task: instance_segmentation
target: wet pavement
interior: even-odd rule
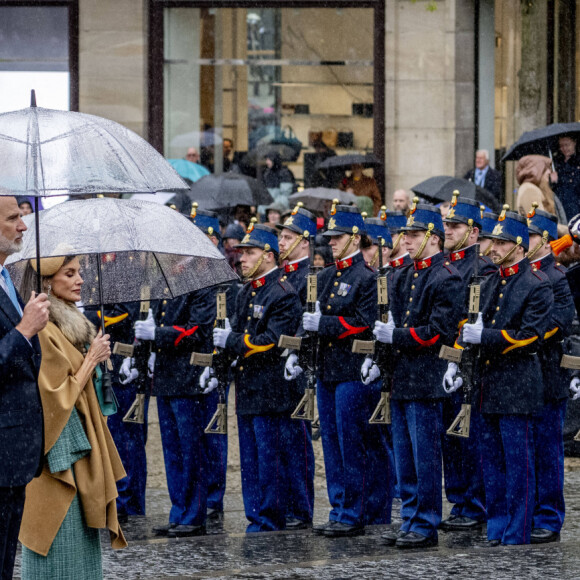
[[[502,579],[580,579],[580,459],[566,459],[565,490],[567,514],[560,542],[546,545],[487,548],[484,530],[468,533],[440,533],[438,547],[417,551],[386,547],[381,543],[380,534],[390,526],[368,526],[364,537],[333,539],[315,536],[309,530],[245,535],[244,531],[247,523],[243,511],[236,440],[232,435],[235,425],[230,426],[230,467],[223,519],[208,523],[207,536],[175,540],[154,537],[150,531],[153,526],[167,523],[170,504],[165,484],[153,415],[148,446],[151,469],[147,497],[147,517],[131,517],[123,527],[130,546],[122,551],[111,551],[106,533],[102,535],[105,579],[233,578],[238,579],[295,579],[340,580],[396,578],[445,580],[463,575],[470,578]],[[317,469],[315,523],[326,522],[329,508],[325,490],[323,469]],[[394,502],[392,527],[398,528],[400,503]],[[321,455],[319,441],[314,443],[318,467]],[[451,507],[444,501],[444,517]],[[14,577],[19,578],[19,558]]]

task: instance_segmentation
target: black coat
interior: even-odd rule
[[[288,382],[284,378],[284,369],[285,359],[280,358],[282,351],[277,345],[281,335],[294,336],[300,322],[302,311],[300,300],[294,288],[286,281],[279,280],[279,272],[277,268],[257,281],[247,282],[238,295],[235,315],[231,322],[232,330],[226,342],[226,349],[231,356],[237,357],[238,361],[234,370],[236,390],[236,412],[242,415],[255,415],[290,414],[301,399],[301,394],[295,381]]]
[[[502,269],[496,274],[485,278],[481,291],[481,309],[484,325],[481,344],[481,389],[478,404],[482,413],[507,414],[531,414],[540,410],[544,402],[544,392],[541,368],[537,353],[549,328],[553,301],[553,292],[548,278],[540,271],[534,272],[526,258],[511,268]]]
[[[25,486],[32,478],[40,474],[44,452],[44,434],[42,406],[37,382],[41,359],[40,344],[36,336],[28,342],[15,327],[22,319],[4,290],[0,289],[0,474],[0,487]]]
[[[550,315],[550,320],[547,333],[544,337],[544,343],[539,351],[544,383],[544,401],[548,403],[566,399],[569,395],[569,385],[571,377],[570,371],[562,368],[560,364],[563,353],[563,341],[570,333],[575,311],[571,293],[566,277],[566,269],[557,263],[553,255],[549,255],[532,263],[532,270],[539,270],[547,276],[552,286],[554,300]]]
[[[562,204],[566,215],[567,220],[571,220],[576,214],[580,213],[580,155],[572,155],[566,162],[561,154],[557,154],[554,159],[555,168],[558,174],[558,183],[552,184],[552,189]]]
[[[484,181],[483,188],[491,193],[498,201],[501,197],[501,192],[502,182],[501,173],[489,166]],[[475,183],[475,168],[465,174],[464,178]]]
[[[392,399],[410,401],[444,398],[446,395],[442,387],[442,379],[447,367],[447,362],[439,358],[439,352],[442,345],[453,346],[464,303],[465,286],[458,272],[445,258],[441,251],[427,260],[415,261],[412,266],[402,268],[395,273],[390,289],[390,307],[396,327],[393,333],[393,347],[395,351],[395,361],[393,372]]]

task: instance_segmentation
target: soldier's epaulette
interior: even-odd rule
[[[279,280],[278,278],[278,283],[286,293],[292,290],[292,287],[290,283],[284,278],[280,278]]]
[[[364,265],[364,266],[374,274],[376,274],[376,270],[372,268],[369,264],[365,262]]]
[[[443,263],[443,267],[451,274],[455,274],[457,272],[454,272],[451,266],[449,261],[445,260]]]
[[[531,269],[532,274],[537,277],[540,281],[548,281],[548,278],[545,273],[544,273],[539,270],[536,271],[532,270]]]
[[[563,265],[558,262],[555,262],[554,264],[554,268],[560,272],[565,275],[567,270]]]

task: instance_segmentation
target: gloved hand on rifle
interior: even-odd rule
[[[128,357],[123,360],[119,373],[120,383],[123,385],[127,384],[133,381],[139,377],[139,373],[135,367],[134,369],[135,359]]]
[[[203,394],[208,394],[217,388],[218,384],[218,380],[215,376],[214,371],[212,367],[206,367],[200,377],[199,384],[202,390]]]
[[[361,367],[361,375],[362,381],[364,385],[368,385],[373,382],[380,378],[380,371],[378,367],[371,357],[367,357],[363,363]]]
[[[213,337],[214,347],[225,348],[227,339],[232,331],[230,323],[228,317],[225,320],[225,329],[215,327],[213,330]]]
[[[376,338],[380,342],[388,344],[392,344],[393,338],[393,332],[395,328],[394,320],[391,312],[389,310],[388,316],[388,320],[386,324],[380,321],[375,321],[375,326],[373,330],[373,334]]]
[[[135,322],[134,329],[135,333],[135,337],[140,340],[155,340],[155,330],[156,326],[153,318],[153,314],[151,309],[149,309],[147,319],[144,321],[139,321]]]
[[[306,330],[312,332],[318,332],[321,316],[320,303],[317,301],[315,305],[315,313],[304,313],[302,321],[303,327]]]
[[[460,377],[456,377],[458,370],[457,364],[453,362],[449,362],[448,367],[443,379],[443,387],[446,393],[450,394],[458,390],[463,384],[463,379]]]
[[[483,328],[482,314],[478,313],[477,321],[473,324],[465,323],[462,329],[462,334],[463,342],[470,344],[481,344],[481,340]]]
[[[154,369],[156,358],[156,353],[151,353],[148,360],[148,378],[152,378],[154,373]]]
[[[285,366],[284,374],[285,379],[289,381],[293,380],[299,376],[304,370],[298,365],[298,354],[293,353],[288,356]]]
[[[570,390],[573,394],[572,400],[577,400],[580,396],[580,377],[576,376],[577,377],[573,377],[569,386]]]

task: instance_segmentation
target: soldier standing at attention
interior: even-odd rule
[[[542,367],[544,386],[544,406],[533,425],[535,453],[536,481],[536,495],[530,543],[546,543],[558,540],[565,515],[564,490],[564,453],[563,432],[570,377],[570,373],[560,366],[563,353],[562,343],[569,333],[575,313],[574,304],[566,276],[566,269],[555,261],[549,242],[558,238],[556,216],[538,209],[536,202],[528,216],[528,226],[530,242],[530,250],[527,255],[533,271],[540,271],[546,275],[551,283],[554,299],[548,330],[544,337],[544,343],[538,353]]]
[[[287,515],[289,447],[285,440],[285,434],[292,430],[290,415],[302,397],[294,381],[292,389],[283,379],[284,363],[277,345],[281,335],[295,335],[302,311],[299,296],[288,282],[280,280],[277,260],[279,253],[278,240],[270,227],[254,224],[254,219],[238,247],[241,251],[240,261],[243,274],[247,282],[238,295],[234,317],[231,324],[226,319],[226,329],[213,328],[213,344],[238,361],[234,368],[243,498],[246,516],[250,523],[247,528],[247,533],[281,530],[285,529]],[[210,377],[209,373],[204,373],[202,380]]]
[[[492,233],[494,239],[490,256],[500,268],[497,274],[485,277],[481,290],[481,312],[476,323],[463,325],[459,344],[481,344],[481,370],[479,411],[482,415],[481,428],[481,441],[487,514],[487,538],[490,546],[530,543],[536,488],[534,442],[534,415],[541,411],[544,404],[544,389],[538,353],[550,324],[553,295],[550,283],[541,270],[533,271],[525,255],[529,245],[528,225],[525,218],[507,210],[510,206],[505,206]]]
[[[388,532],[382,536],[386,543],[401,548],[422,548],[436,545],[438,541],[437,529],[441,520],[442,505],[441,492],[442,473],[441,468],[442,401],[445,397],[440,378],[447,364],[438,357],[441,345],[454,343],[463,303],[464,285],[456,269],[445,259],[442,251],[445,238],[443,222],[438,208],[425,204],[418,205],[416,197],[404,231],[404,244],[413,259],[413,266],[401,269],[394,277],[391,292],[391,314],[387,323],[376,321],[374,332],[377,340],[392,345],[395,350],[391,404],[393,444],[398,484],[402,502],[401,510],[402,524],[398,533]],[[379,373],[375,364],[370,371]]]
[[[286,521],[286,529],[303,529],[311,526],[314,506],[314,472],[315,468],[311,425],[310,421],[294,420],[289,424],[286,439],[289,450],[289,464],[288,474],[289,482],[288,509]],[[277,226],[280,231],[279,237],[281,281],[288,281],[297,292],[304,308],[307,297],[307,279],[310,263],[309,256],[310,242],[316,235],[317,229],[314,214],[302,208],[302,203],[299,203],[282,225]],[[296,378],[299,391],[303,393],[306,387],[306,378],[302,375]]]
[[[387,226],[391,235],[392,241],[392,248],[390,254],[390,265],[393,270],[393,273],[402,267],[410,265],[413,262],[403,242],[404,233],[402,229],[406,226],[407,218],[403,211],[387,211],[385,206],[382,206],[379,217],[381,217],[386,213]]]

